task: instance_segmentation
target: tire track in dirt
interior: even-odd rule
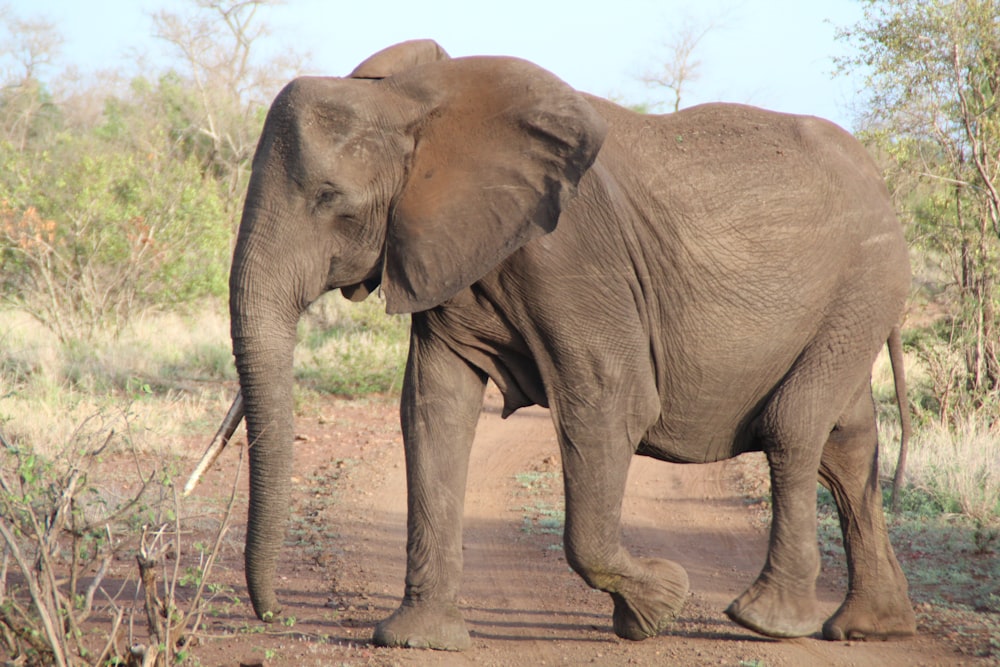
[[[465,523],[465,570],[461,603],[474,640],[474,651],[456,660],[455,664],[509,664],[513,655],[520,664],[660,664],[671,661],[687,664],[736,664],[758,660],[770,665],[929,665],[952,661],[923,638],[891,643],[832,643],[812,638],[784,641],[771,641],[735,625],[724,616],[723,609],[751,583],[766,559],[767,531],[750,511],[736,484],[739,462],[700,465],[674,465],[639,457],[633,460],[623,511],[623,541],[634,554],[676,559],[688,570],[692,589],[690,599],[671,635],[637,643],[618,640],[611,631],[611,601],[605,594],[589,590],[567,565],[557,538],[526,534],[522,528],[525,499],[514,476],[559,458],[549,412],[539,408],[524,409],[506,420],[499,419],[500,397],[490,392],[480,423],[471,459]],[[825,612],[834,613],[844,593],[820,582],[820,598]],[[551,505],[562,501],[561,473],[556,462],[556,484],[538,499]]]
[[[688,569],[692,591],[684,610],[668,635],[636,643],[617,639],[611,628],[612,603],[606,594],[590,590],[567,566],[558,533],[534,530],[526,520],[536,507],[560,507],[563,496],[557,444],[548,410],[527,408],[504,420],[500,418],[501,398],[491,386],[480,420],[470,462],[465,518],[464,543],[465,568],[459,602],[472,636],[473,648],[463,653],[373,648],[368,642],[374,624],[392,612],[399,603],[405,572],[405,464],[392,405],[330,409],[340,415],[337,426],[303,420],[301,428],[311,435],[296,453],[301,476],[308,478],[315,470],[343,466],[333,501],[316,520],[331,526],[337,537],[328,541],[333,556],[318,565],[297,549],[286,549],[280,596],[298,620],[297,630],[327,637],[325,644],[292,644],[269,637],[277,652],[302,664],[426,665],[706,665],[765,664],[769,667],[808,665],[951,665],[963,663],[942,641],[927,636],[892,643],[827,642],[812,638],[776,642],[738,627],[722,614],[727,604],[750,584],[764,562],[768,537],[758,509],[753,512],[735,483],[742,462],[681,466],[636,457],[633,461],[623,511],[623,542],[636,555],[672,558]],[[820,601],[831,614],[844,594],[821,578]],[[518,474],[548,482],[527,487]]]
[[[466,504],[465,543],[465,573],[462,596],[467,619],[479,657],[475,664],[509,664],[509,655],[516,654],[526,664],[560,664],[565,656],[583,643],[591,655],[598,655],[610,629],[610,602],[604,595],[592,592],[570,570],[562,553],[560,535],[537,534],[526,527],[525,519],[536,506],[561,507],[562,487],[557,445],[548,411],[538,408],[524,409],[505,421],[501,419],[499,397],[491,395],[482,414],[472,455]],[[543,469],[545,484],[527,489],[515,480],[518,473],[530,474]]]

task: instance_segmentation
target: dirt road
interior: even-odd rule
[[[607,595],[590,590],[568,568],[561,547],[562,494],[558,452],[548,412],[534,407],[502,421],[499,397],[490,391],[480,422],[470,470],[465,529],[465,571],[460,602],[474,642],[471,650],[462,654],[374,648],[367,643],[374,624],[395,609],[402,591],[405,555],[405,473],[394,406],[383,402],[349,403],[330,401],[309,411],[299,420],[293,522],[282,563],[279,596],[284,602],[286,622],[260,633],[247,604],[234,604],[212,619],[212,631],[237,631],[234,637],[206,642],[196,652],[203,664],[388,665],[864,665],[896,666],[969,664],[940,639],[927,635],[899,642],[827,642],[813,638],[774,642],[732,624],[722,611],[753,580],[763,563],[767,537],[761,508],[750,505],[737,487],[743,462],[681,467],[641,458],[634,459],[624,510],[623,539],[634,554],[665,556],[687,567],[692,591],[684,612],[668,635],[636,643],[616,639],[611,629],[611,602]],[[246,602],[238,547],[233,546],[220,573]],[[832,614],[843,594],[830,583],[843,580],[843,572],[828,572],[820,579],[820,599]],[[227,454],[221,466],[231,469],[232,457]],[[217,468],[210,480],[225,479]],[[234,546],[243,540],[237,531]]]

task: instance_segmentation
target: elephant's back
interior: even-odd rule
[[[774,217],[783,214],[782,205],[789,205],[788,212],[803,220],[822,211],[830,204],[867,211],[874,208],[893,216],[881,175],[865,148],[850,134],[833,123],[816,117],[781,113],[741,104],[719,103],[704,104],[669,114],[639,114],[599,98],[591,98],[591,102],[608,123],[609,133],[598,159],[629,180],[628,185],[644,191],[651,200],[689,217],[720,217],[737,221],[742,216]],[[866,219],[862,224],[867,230],[872,222]]]

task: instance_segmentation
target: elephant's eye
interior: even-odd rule
[[[326,208],[334,204],[341,197],[341,192],[335,188],[327,186],[319,190],[315,198],[315,209],[321,209]]]

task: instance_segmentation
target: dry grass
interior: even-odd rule
[[[41,455],[57,455],[84,426],[116,432],[115,443],[144,452],[167,455],[201,455],[200,446],[211,436],[228,407],[237,383],[230,345],[228,317],[219,305],[210,305],[187,317],[176,313],[150,314],[138,319],[118,336],[108,335],[83,343],[64,345],[28,315],[16,310],[0,310],[0,424],[8,441],[28,444]],[[318,301],[301,319],[295,373],[305,391],[351,396],[399,391],[407,350],[408,318],[387,316],[379,298],[354,305],[334,293]]]
[[[205,307],[194,316],[167,314],[145,316],[116,338],[99,339],[88,345],[61,346],[52,335],[26,315],[14,310],[0,311],[0,423],[8,440],[29,443],[40,453],[56,454],[83,429],[113,430],[133,448],[151,453],[198,455],[201,441],[212,434],[232,395],[236,377],[229,349],[228,318],[219,307]],[[352,304],[334,294],[318,301],[301,320],[295,373],[306,390],[344,395],[393,392],[399,389],[407,350],[408,318],[385,316],[384,305],[375,297],[362,304]],[[917,410],[916,428],[907,465],[906,485],[934,499],[943,511],[963,513],[979,520],[995,520],[1000,510],[1000,425],[989,426],[988,415],[979,415],[946,429]],[[875,363],[873,389],[880,412],[882,478],[891,478],[898,453],[898,423],[890,365],[884,352]],[[905,359],[911,406],[917,406],[928,385],[928,371],[913,354]]]
[[[7,441],[28,445],[43,456],[57,455],[86,428],[115,433],[113,444],[127,443],[141,452],[186,454],[176,446],[193,431],[210,431],[219,414],[223,413],[232,392],[222,382],[236,378],[229,352],[228,323],[217,311],[207,310],[194,320],[173,314],[143,317],[118,337],[109,336],[87,343],[64,346],[28,316],[12,309],[0,312],[0,339],[3,351],[0,360],[0,418]]]
[[[970,419],[950,429],[935,423],[925,424],[916,431],[910,445],[904,480],[906,487],[926,495],[944,512],[964,514],[975,520],[989,523],[1000,520],[1000,427],[990,427],[984,420]],[[883,479],[892,478],[900,445],[898,424],[890,423],[880,426],[880,439],[882,447],[880,473]]]
[[[1000,519],[1000,422],[985,411],[968,417],[950,426],[943,425],[919,411],[920,395],[929,385],[929,371],[912,355],[906,355],[905,364],[911,409],[915,411],[915,432],[910,443],[904,481],[906,487],[930,498],[943,512],[964,514],[978,521],[994,522]],[[899,451],[899,432],[891,370],[887,356],[884,352],[876,362],[873,372],[873,392],[880,407],[880,474],[883,479],[892,479]]]

